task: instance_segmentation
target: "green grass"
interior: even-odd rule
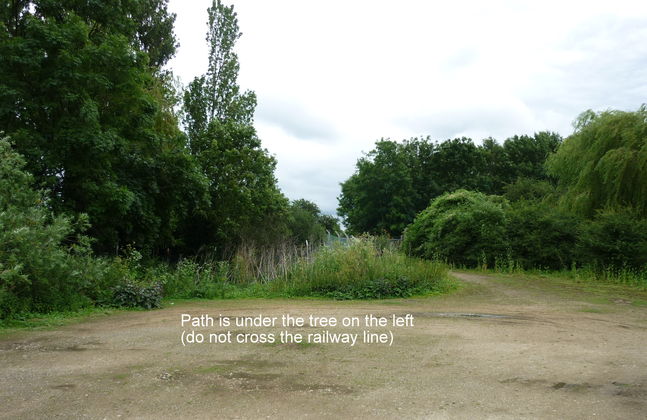
[[[299,255],[279,255],[270,249],[265,256],[262,251],[244,254],[249,258],[253,258],[264,263],[264,270],[249,269],[255,266],[254,261],[244,259],[242,255],[227,264],[221,263],[200,265],[190,261],[181,262],[175,270],[163,274],[163,282],[166,296],[170,298],[242,299],[247,298],[294,298],[373,299],[396,298],[445,293],[456,288],[456,283],[447,277],[448,267],[442,263],[407,257],[396,250],[381,246],[380,240],[370,237],[355,240],[348,246],[321,247]],[[242,270],[248,274],[241,277]]]
[[[43,314],[24,314],[19,317],[10,319],[0,320],[0,336],[16,332],[27,330],[46,330],[103,316],[127,310],[127,309],[104,308],[98,307],[91,307],[76,311],[54,312]]]
[[[165,296],[161,305],[167,307],[185,300],[223,299],[284,298],[349,300],[364,299],[407,298],[417,296],[426,296],[443,294],[458,288],[457,282],[449,278],[447,266],[442,263],[407,257],[396,250],[383,247],[374,238],[366,237],[355,241],[349,246],[322,247],[309,253],[290,260],[291,264],[272,270],[279,274],[272,278],[263,275],[259,278],[241,282],[239,277],[231,277],[230,271],[235,272],[236,268],[222,262],[201,264],[190,261],[181,262],[176,268],[157,266],[144,272],[143,278],[150,283],[160,282],[163,286]],[[118,310],[94,307],[73,312],[53,312],[45,315],[37,314],[14,315],[12,319],[0,320],[0,333],[29,329],[44,329],[59,326],[97,316],[112,313]]]
[[[606,305],[615,304],[619,301],[625,301],[634,306],[647,306],[647,290],[641,283],[633,281],[619,281],[613,277],[601,277],[587,270],[549,272],[536,270],[532,271],[524,271],[518,270],[513,273],[503,273],[492,270],[461,270],[472,272],[476,274],[481,273],[493,275],[496,280],[505,284],[530,290],[537,289],[548,292],[567,298],[581,301],[596,305]],[[595,312],[596,309],[586,308],[580,311]],[[603,311],[607,310],[598,308]]]
[[[282,276],[269,282],[270,290],[288,296],[320,296],[337,299],[377,299],[397,297],[407,297],[432,293],[440,293],[452,290],[454,282],[447,277],[448,267],[441,263],[408,257],[394,250],[388,249],[379,249],[369,238],[355,241],[349,247],[341,246],[321,248],[312,258],[302,260],[295,264]]]

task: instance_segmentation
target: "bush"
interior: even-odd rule
[[[457,264],[473,267],[483,263],[493,265],[495,260],[506,255],[509,244],[507,237],[505,209],[508,205],[507,200],[497,196],[489,196],[481,193],[463,190],[459,190],[452,193],[447,193],[435,199],[428,208],[418,214],[412,224],[406,228],[403,241],[403,247],[408,254],[429,259],[442,259]]]
[[[163,280],[164,295],[167,297],[178,298],[206,298],[210,299],[224,296],[227,285],[227,278],[228,268],[226,262],[209,263],[199,264],[192,260],[184,259],[179,261],[174,271],[172,271],[165,267],[164,273],[160,276]]]
[[[321,296],[339,299],[377,299],[389,297],[405,297],[413,295],[445,290],[448,286],[445,276],[447,270],[444,264],[411,258],[399,253],[392,249],[377,246],[373,238],[365,237],[353,241],[349,246],[339,245],[328,247],[322,247],[308,259],[304,259],[290,268],[286,274],[272,281],[269,285],[273,291],[293,296]]]
[[[582,263],[596,266],[601,269],[612,268],[618,269],[625,268],[639,269],[647,266],[647,219],[641,218],[632,210],[609,210],[600,212],[595,218],[582,224],[579,235],[578,246],[579,259]]]
[[[92,304],[91,300],[82,293],[92,279],[84,276],[88,271],[87,267],[93,264],[85,258],[89,251],[89,242],[87,238],[75,235],[75,231],[87,227],[87,220],[82,216],[75,226],[71,219],[52,215],[43,194],[32,189],[32,176],[24,170],[24,159],[14,151],[6,138],[0,142],[0,318],[6,318],[25,312],[47,312],[55,310],[75,310]]]
[[[507,234],[510,241],[511,253],[511,258],[525,269],[532,269],[537,268],[558,270],[570,267],[575,258],[575,251],[577,240],[577,228],[579,221],[577,217],[560,211],[547,205],[535,202],[523,200],[512,204],[507,211]]]
[[[139,307],[147,309],[157,308],[161,306],[161,302],[163,293],[163,289],[161,283],[157,282],[149,285],[132,281],[128,281],[113,288],[113,305],[120,307]]]

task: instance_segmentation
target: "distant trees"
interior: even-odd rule
[[[544,169],[544,163],[549,154],[557,150],[562,140],[558,134],[542,131],[532,136],[515,136],[508,139],[501,145],[492,139],[485,139],[482,145],[477,145],[469,138],[459,138],[436,143],[429,138],[415,138],[399,143],[383,139],[377,142],[375,148],[357,161],[355,174],[343,182],[338,211],[352,233],[369,232],[399,236],[416,214],[428,206],[431,200],[444,193],[462,189],[478,191],[488,194],[502,194],[505,186],[519,179],[547,180],[548,176]]]
[[[476,258],[477,254],[491,266],[493,259],[502,263],[512,262],[525,268],[562,269],[573,265],[585,265],[600,271],[607,271],[644,269],[647,264],[647,110],[643,105],[637,112],[608,111],[600,113],[585,112],[575,121],[575,132],[560,145],[560,138],[548,133],[540,133],[531,138],[525,136],[509,138],[501,147],[487,138],[481,147],[473,148],[458,141],[446,142],[448,148],[459,144],[461,151],[478,150],[484,154],[486,171],[467,172],[475,182],[471,188],[486,191],[489,186],[498,186],[494,192],[505,195],[499,198],[461,190],[435,198],[405,230],[404,245],[409,253],[428,258],[439,257],[455,263],[474,266],[482,261]]]
[[[402,146],[392,141],[383,140],[376,143],[376,148],[365,157],[358,160],[357,165],[357,172],[342,184],[342,194],[339,199],[339,208],[338,213],[343,217],[353,233],[369,232],[375,234],[386,233],[392,235],[398,235],[411,220],[415,214],[414,200],[415,192],[412,182],[412,174],[407,164],[406,155],[402,151]]]

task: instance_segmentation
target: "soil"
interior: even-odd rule
[[[182,302],[155,311],[123,312],[46,331],[19,332],[0,338],[0,418],[66,418],[113,419],[136,418],[335,418],[516,419],[647,419],[647,306],[632,303],[631,296],[606,291],[603,298],[576,285],[567,287],[550,279],[505,277],[456,272],[464,287],[449,296],[360,302],[341,302],[314,300],[253,300]],[[184,329],[180,324],[182,313],[227,317],[266,315],[321,316],[348,317],[413,315],[414,327],[345,328],[293,327],[291,333],[351,332],[360,334],[357,344],[195,344],[183,346],[180,337]],[[361,333],[366,329],[379,333],[393,331],[393,345],[361,343]],[[246,328],[234,327],[194,328],[200,332],[278,332],[284,328]]]

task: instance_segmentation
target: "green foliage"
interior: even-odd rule
[[[278,278],[268,284],[271,290],[292,296],[322,296],[337,299],[378,299],[390,297],[406,297],[418,294],[447,291],[451,286],[446,277],[447,268],[443,264],[411,258],[390,249],[379,249],[372,238],[355,239],[349,246],[322,247],[310,258],[302,260],[290,268],[285,275]]]
[[[564,191],[561,201],[563,206],[591,219],[597,210],[612,208],[633,207],[640,217],[647,217],[647,139],[647,108],[643,105],[637,112],[607,111],[599,113],[588,111],[582,114],[575,123],[576,131],[566,140],[561,148],[547,162],[550,174],[558,179],[560,189]]]
[[[475,145],[471,139],[461,138],[447,140],[441,143],[434,143],[428,138],[421,139],[415,138],[399,143],[388,140],[377,141],[375,149],[357,161],[355,174],[342,183],[342,193],[339,199],[338,213],[344,218],[350,233],[357,234],[362,232],[387,233],[393,236],[399,236],[415,215],[427,207],[432,199],[444,193],[462,189],[478,191],[488,194],[502,194],[505,186],[521,178],[536,180],[549,180],[543,165],[547,156],[558,148],[561,143],[561,137],[554,133],[542,132],[531,136],[515,136],[508,139],[501,145],[491,138],[485,139],[482,145]]]
[[[87,238],[79,237],[74,239],[75,227],[71,219],[60,216],[53,218],[44,195],[32,189],[33,180],[30,174],[24,170],[24,161],[20,155],[13,151],[11,145],[5,138],[0,143],[0,318],[6,318],[22,312],[44,312],[55,310],[77,309],[89,305],[91,301],[81,293],[88,281],[83,275],[88,270],[82,265],[89,262],[84,257],[87,251]],[[85,219],[80,219],[79,226],[85,225]],[[74,247],[65,246],[74,240]]]
[[[376,148],[365,157],[358,160],[356,173],[342,184],[342,194],[339,198],[339,207],[338,212],[345,220],[351,234],[366,232],[376,234],[386,233],[392,235],[398,235],[410,221],[416,212],[413,203],[414,190],[412,184],[410,171],[397,143],[386,140],[376,142]]]
[[[546,181],[528,178],[518,178],[514,183],[508,184],[502,188],[505,192],[504,196],[511,202],[522,201],[541,201],[547,199],[551,199],[555,193],[555,187],[550,182]]]
[[[615,270],[627,268],[633,270],[647,268],[647,219],[639,217],[637,212],[625,209],[609,210],[598,213],[594,219],[583,222],[579,235],[578,246],[579,260],[591,266],[595,266],[599,269],[610,269]]]
[[[284,219],[287,205],[287,201],[278,188],[274,174],[276,160],[263,148],[253,126],[245,125],[232,121],[222,122],[215,120],[210,123],[206,132],[193,139],[194,145],[200,142],[199,152],[194,156],[209,183],[208,191],[209,205],[185,220],[183,235],[186,239],[187,252],[194,253],[206,245],[216,249],[221,254],[227,249],[234,249],[244,239],[262,242],[268,242],[283,234],[284,227],[277,220]]]
[[[276,161],[262,146],[252,123],[257,98],[253,92],[241,93],[237,81],[239,66],[234,47],[240,35],[236,14],[231,6],[224,6],[220,0],[214,0],[208,11],[209,16],[207,38],[209,45],[209,63],[206,74],[195,79],[188,87],[184,94],[184,123],[187,131],[190,151],[208,184],[208,203],[186,218],[181,234],[185,239],[183,251],[195,253],[207,247],[221,256],[231,252],[245,240],[266,243],[286,234],[286,217],[288,201],[278,189],[274,175]]]
[[[162,285],[158,283],[150,285],[129,281],[116,286],[113,290],[113,305],[120,307],[138,307],[148,309],[158,308],[161,306],[162,294]]]
[[[206,184],[184,147],[185,139],[178,129],[168,74],[158,70],[174,53],[175,42],[172,32],[173,15],[168,14],[164,0],[143,0],[117,3],[64,1],[13,2],[18,8],[4,15],[6,19],[0,27],[0,125],[12,137],[16,148],[26,158],[28,171],[33,174],[37,185],[47,189],[51,208],[58,214],[88,214],[93,225],[88,233],[96,239],[95,250],[111,253],[124,244],[132,243],[149,252],[174,246],[177,223],[203,196]]]
[[[319,218],[319,222],[325,230],[331,234],[335,235],[339,234],[343,232],[342,228],[340,227],[339,220],[334,216],[323,214]]]
[[[210,263],[198,264],[195,260],[184,259],[179,262],[173,271],[166,268],[164,274],[161,276],[164,289],[164,296],[172,298],[206,298],[211,299],[219,297],[224,299],[227,286],[229,269],[226,262]]]
[[[506,215],[507,201],[501,197],[463,190],[447,193],[435,199],[428,208],[421,212],[406,230],[403,241],[403,248],[411,255],[425,258],[446,260],[455,264],[473,266],[484,263],[492,266],[496,258],[506,255],[509,244],[506,231],[507,223]]]
[[[609,266],[605,268],[593,265],[587,265],[579,269],[574,265],[571,270],[561,272],[567,277],[575,280],[579,283],[594,283],[611,284],[627,286],[643,290],[647,290],[647,268],[638,269],[627,267],[621,267],[621,268]]]
[[[320,243],[325,237],[327,232],[334,234],[341,231],[338,220],[332,216],[322,214],[318,206],[314,203],[304,199],[300,199],[292,202],[289,206],[286,219],[289,239],[296,244],[304,244],[307,240],[309,244],[313,244]]]
[[[579,219],[571,214],[556,209],[552,206],[534,201],[521,200],[513,203],[506,212],[507,226],[507,236],[510,242],[510,258],[526,269],[536,268],[557,270],[568,268],[576,259],[575,249],[576,249]]]
[[[209,62],[206,74],[195,78],[190,84],[184,95],[185,111],[185,124],[191,138],[206,130],[212,121],[230,121],[245,125],[252,125],[256,103],[256,97],[254,92],[248,91],[241,93],[237,81],[239,66],[238,58],[234,50],[235,44],[241,35],[236,14],[233,6],[226,6],[219,0],[214,0],[208,11],[208,30],[206,38],[209,45]]]

